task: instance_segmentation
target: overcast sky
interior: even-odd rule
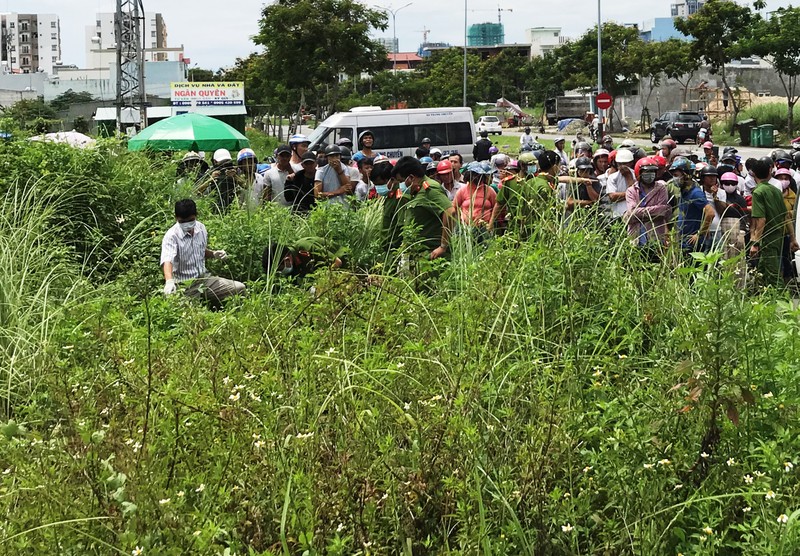
[[[236,57],[243,57],[257,49],[250,38],[259,30],[257,24],[264,2],[257,0],[242,0],[229,4],[215,0],[195,0],[188,2],[173,0],[143,0],[145,11],[162,13],[168,28],[168,46],[184,45],[186,56],[203,68],[214,69],[232,64]],[[499,0],[499,6],[514,10],[502,13],[506,43],[525,42],[525,29],[536,26],[562,27],[564,35],[578,37],[597,20],[597,4],[596,0],[570,0],[559,2],[548,0]],[[464,43],[464,0],[415,0],[397,13],[396,20],[400,51],[416,51],[423,38],[423,27],[430,30],[428,41],[445,42],[460,46]],[[93,24],[96,12],[112,12],[115,8],[115,0],[0,0],[0,10],[22,13],[55,13],[61,18],[63,63],[85,66],[84,27]],[[602,20],[641,24],[655,17],[668,17],[673,0],[602,0]],[[489,21],[496,22],[498,2],[480,2],[468,0],[467,21],[469,25]],[[408,0],[374,0],[366,3],[373,7],[397,8],[406,4]],[[767,10],[788,5],[791,0],[768,0]],[[375,36],[392,37],[391,16],[388,30]]]

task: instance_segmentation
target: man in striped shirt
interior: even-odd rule
[[[169,295],[177,292],[177,284],[183,282],[191,282],[185,291],[186,296],[207,300],[214,306],[219,306],[221,301],[229,296],[244,293],[245,285],[239,282],[213,276],[206,270],[205,259],[216,259],[223,260],[228,256],[224,250],[208,250],[208,235],[205,226],[197,220],[197,210],[195,202],[188,198],[175,203],[175,215],[177,223],[168,230],[163,239],[160,260],[165,280],[164,294]]]

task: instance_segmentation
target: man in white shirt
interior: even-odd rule
[[[555,152],[558,154],[561,159],[561,166],[565,167],[568,166],[570,159],[568,153],[564,150],[565,144],[565,138],[562,136],[557,136],[554,141]]]
[[[611,213],[611,217],[615,220],[624,216],[627,210],[626,195],[627,188],[637,183],[633,168],[634,157],[632,152],[626,148],[622,148],[617,151],[614,165],[619,170],[608,177],[606,185],[606,196],[609,202]]]
[[[286,179],[290,173],[295,173],[290,163],[292,152],[288,145],[281,145],[276,149],[277,163],[270,168],[265,175],[266,181],[266,190],[264,196],[265,199],[276,203],[281,206],[288,207],[291,205],[286,199],[284,195]]]
[[[336,145],[329,145],[325,150],[325,154],[329,163],[325,166],[317,169],[314,186],[315,196],[318,201],[326,200],[329,202],[342,204],[345,208],[349,208],[349,203],[346,197],[353,192],[353,187],[349,170],[341,161],[341,148]]]
[[[520,138],[520,150],[532,150],[535,140],[531,133],[531,127],[524,127],[524,134]]]
[[[164,295],[170,295],[178,291],[178,285],[185,282],[189,284],[185,291],[186,296],[205,300],[215,307],[219,307],[222,299],[245,292],[245,285],[239,282],[213,276],[206,270],[205,259],[227,259],[225,250],[208,250],[208,235],[205,226],[197,220],[197,210],[195,202],[189,198],[175,202],[175,215],[177,223],[167,231],[162,241],[160,262],[165,280]]]

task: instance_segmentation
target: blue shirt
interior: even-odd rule
[[[681,238],[681,243],[684,248],[692,248],[688,243],[688,237],[698,233],[704,218],[704,209],[708,202],[704,192],[694,183],[690,189],[681,191],[678,220],[678,231]]]

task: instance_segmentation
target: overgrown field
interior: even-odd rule
[[[200,203],[212,247],[227,249],[230,262],[215,262],[214,273],[247,281],[248,294],[217,313],[177,296],[164,299],[158,261],[161,237],[172,222],[172,202],[191,192],[175,189],[173,161],[125,151],[111,142],[89,151],[22,141],[0,144],[0,382],[2,389],[0,440],[0,554],[145,555],[290,554],[798,554],[799,489],[800,313],[781,292],[754,296],[735,288],[735,267],[710,259],[694,270],[644,262],[622,237],[607,237],[576,217],[570,230],[561,229],[556,211],[545,214],[529,242],[503,237],[481,247],[457,240],[451,257],[422,282],[397,268],[379,247],[380,206],[367,205],[352,213],[320,209],[305,221],[274,208],[215,217]],[[267,241],[301,235],[322,235],[346,249],[349,269],[319,272],[299,285],[261,276],[260,254]]]

